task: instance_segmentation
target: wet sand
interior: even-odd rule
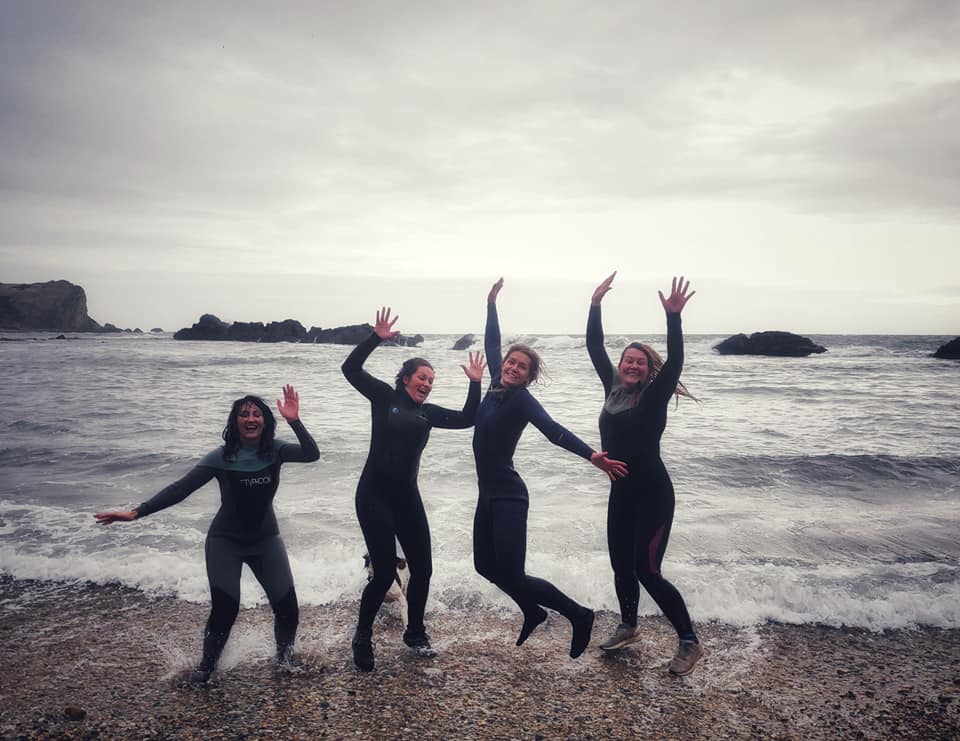
[[[642,641],[614,655],[604,655],[596,644],[615,628],[616,615],[598,614],[593,643],[578,661],[568,658],[569,624],[554,614],[520,649],[513,646],[520,621],[517,613],[462,609],[428,613],[429,631],[440,656],[429,660],[411,658],[401,641],[402,624],[387,608],[378,619],[375,636],[377,668],[367,675],[354,670],[349,643],[355,616],[355,604],[302,608],[298,648],[304,671],[295,675],[280,672],[272,665],[272,616],[268,608],[242,609],[216,678],[206,687],[185,686],[183,678],[198,656],[206,607],[117,587],[18,581],[0,577],[0,739],[347,739],[960,739],[960,631],[925,628],[878,633],[840,628],[770,624],[748,628],[711,623],[697,626],[708,654],[689,677],[674,678],[664,668],[676,644],[670,627],[662,619],[644,619]]]

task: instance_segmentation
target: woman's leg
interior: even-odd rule
[[[287,661],[291,658],[299,620],[298,602],[288,558],[282,538],[278,535],[263,540],[245,560],[264,589],[274,613],[274,629],[278,661]]]
[[[239,611],[240,585],[242,558],[235,546],[229,539],[212,536],[208,536],[205,543],[205,559],[211,598],[211,609],[206,625],[204,633],[202,658],[198,670],[190,679],[202,682],[206,681],[214,670],[222,652]]]
[[[637,614],[640,591],[637,570],[638,545],[640,538],[640,517],[635,503],[637,499],[632,492],[616,491],[612,490],[608,501],[607,534],[609,556],[614,575],[614,584],[620,608],[622,624],[634,627],[637,625]]]
[[[589,641],[593,620],[593,613],[564,594],[547,580],[527,575],[525,571],[525,562],[528,503],[522,500],[493,500],[492,505],[493,540],[497,577],[495,583],[517,602],[524,614],[524,625],[518,640],[518,646],[546,616],[541,606],[555,610],[570,620],[574,630],[574,634],[570,652],[573,657],[579,656]]]
[[[374,620],[393,581],[396,569],[396,530],[392,510],[381,493],[363,486],[361,481],[361,487],[358,491],[356,501],[357,514],[373,570],[373,575],[364,588],[361,597],[357,629],[358,633],[371,634]]]
[[[432,552],[429,525],[419,492],[414,491],[394,513],[397,537],[402,548],[409,570],[409,578],[406,595],[408,610],[406,635],[416,637],[425,636],[424,615],[432,573]]]
[[[636,571],[639,578],[639,582],[650,595],[671,623],[681,640],[693,641],[697,640],[687,608],[681,595],[674,585],[663,577],[661,571],[662,561],[668,544],[672,523],[674,506],[672,496],[666,501],[661,501],[658,506],[648,513],[640,532],[640,545],[637,550]]]

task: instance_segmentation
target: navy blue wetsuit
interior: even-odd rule
[[[501,340],[496,305],[488,302],[485,335],[485,349],[491,377],[491,385],[477,413],[473,444],[479,484],[479,497],[473,528],[474,563],[477,572],[495,584],[515,601],[528,619],[539,611],[538,605],[550,608],[573,620],[586,610],[547,581],[525,574],[526,532],[529,499],[526,486],[513,465],[513,456],[522,433],[528,423],[532,424],[551,442],[589,461],[594,451],[588,445],[551,418],[526,387],[506,389],[501,382]]]
[[[375,574],[362,591],[357,631],[371,632],[374,619],[394,578],[396,570],[396,540],[400,541],[409,569],[407,592],[409,636],[425,633],[423,620],[432,572],[432,557],[429,527],[417,482],[420,460],[432,428],[463,429],[473,425],[480,398],[480,382],[470,382],[466,403],[461,411],[447,409],[433,404],[416,404],[404,389],[397,390],[363,370],[363,363],[382,340],[375,333],[355,348],[342,364],[342,372],[351,385],[370,400],[372,423],[370,449],[356,490],[356,511]]]
[[[591,305],[585,334],[588,353],[604,387],[605,401],[599,420],[601,444],[611,458],[624,461],[628,467],[628,475],[611,483],[608,511],[608,546],[623,623],[636,627],[640,584],[645,588],[675,628],[681,639],[696,640],[685,603],[678,590],[661,575],[661,567],[672,524],[675,502],[673,485],[660,455],[660,441],[666,425],[668,404],[677,387],[684,360],[683,340],[680,313],[667,313],[667,359],[658,374],[637,394],[625,389],[605,350],[600,305]]]
[[[212,671],[239,611],[241,570],[245,562],[264,589],[275,615],[275,636],[279,654],[293,646],[297,629],[299,613],[292,575],[272,504],[279,482],[281,465],[286,462],[312,462],[319,459],[318,446],[299,420],[290,424],[300,444],[284,443],[276,440],[267,457],[260,457],[256,448],[241,447],[235,455],[225,458],[223,447],[213,450],[182,478],[170,485],[136,508],[139,519],[180,502],[215,477],[220,487],[221,505],[209,528],[205,545],[206,566],[211,594],[211,609],[206,628],[201,669]]]

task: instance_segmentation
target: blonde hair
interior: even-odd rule
[[[623,358],[627,350],[632,349],[639,350],[644,353],[647,358],[649,371],[648,383],[656,377],[664,365],[664,360],[654,348],[644,343],[638,342],[632,342],[626,346],[622,352],[618,366],[623,363]],[[697,402],[700,400],[687,390],[685,386],[682,382],[678,381],[677,386],[673,393],[677,396],[677,402],[682,395]]]

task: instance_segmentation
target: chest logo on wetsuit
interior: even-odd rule
[[[268,485],[272,483],[272,478],[269,474],[261,477],[242,479],[239,481],[242,486],[249,487],[264,485]]]
[[[397,407],[392,407],[391,409],[391,413],[394,414],[398,414],[399,412],[399,408]]]

